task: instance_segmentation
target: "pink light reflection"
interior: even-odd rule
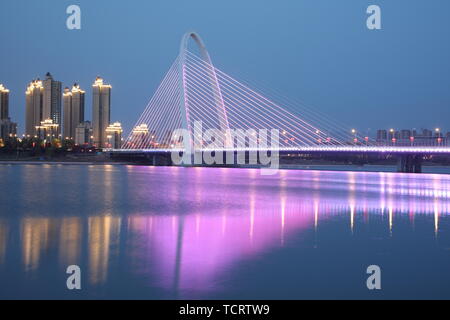
[[[315,230],[330,217],[348,215],[350,233],[358,227],[357,223],[369,223],[369,214],[386,215],[386,231],[395,232],[395,216],[404,215],[413,222],[416,214],[434,216],[436,234],[439,228],[439,217],[450,213],[450,177],[433,175],[414,176],[383,173],[358,173],[295,171],[282,171],[278,177],[267,177],[255,174],[256,170],[229,169],[195,169],[177,171],[177,179],[189,178],[191,184],[182,192],[176,189],[166,196],[178,205],[184,201],[195,199],[195,203],[203,204],[212,199],[217,208],[194,207],[191,212],[162,215],[147,214],[137,214],[129,217],[129,230],[141,236],[135,238],[137,243],[131,247],[137,250],[129,253],[148,261],[152,266],[135,269],[138,274],[151,273],[158,286],[168,290],[206,292],[214,291],[225,284],[220,283],[222,275],[248,259],[254,260],[257,256],[281,247],[288,243],[291,236],[310,230]],[[245,185],[246,193],[232,184]],[[217,185],[208,184],[216,180]]]

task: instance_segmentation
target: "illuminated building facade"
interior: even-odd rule
[[[6,139],[17,136],[17,124],[12,122],[9,117],[9,90],[5,88],[1,83],[0,86],[0,138],[3,143]]]
[[[108,142],[106,131],[110,123],[111,94],[112,87],[104,83],[103,78],[97,77],[93,85],[93,99],[92,110],[93,114],[92,118],[93,132],[93,144],[97,147],[102,148],[107,146]]]
[[[116,122],[107,127],[106,132],[107,143],[106,146],[107,148],[120,149],[121,147],[122,137],[122,133],[123,131],[120,122]]]
[[[53,124],[57,124],[59,129],[61,128],[61,105],[62,87],[62,83],[58,81],[55,81],[50,73],[46,73],[46,78],[43,82],[43,86],[44,90],[43,95],[43,111],[42,120],[52,119]],[[59,131],[56,137],[59,137]]]
[[[36,126],[36,136],[42,140],[53,141],[53,140],[58,138],[58,135],[60,131],[59,129],[59,125],[54,123],[52,119],[47,119],[43,121],[42,120],[39,126]]]
[[[41,80],[37,79],[32,81],[27,88],[26,93],[26,106],[25,115],[26,119],[25,134],[28,137],[33,137],[37,135],[36,127],[39,127],[41,125],[41,121],[43,121],[43,101],[44,89],[43,84]]]
[[[75,140],[76,132],[77,127],[84,121],[85,101],[85,92],[81,90],[79,85],[75,83],[70,91],[70,88],[65,88],[63,96],[63,139],[70,140]]]
[[[6,88],[1,84],[0,85],[0,120],[9,119],[9,90]]]
[[[142,124],[138,125],[133,129],[132,134],[132,138],[127,142],[132,144],[128,147],[136,148],[143,147],[148,145],[149,135],[149,130],[147,124]]]

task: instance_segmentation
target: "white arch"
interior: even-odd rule
[[[208,66],[212,66],[209,69],[211,80],[211,86],[213,87],[214,99],[216,103],[217,114],[222,132],[226,133],[225,142],[227,148],[231,142],[228,136],[229,126],[227,115],[222,96],[216,73],[211,60],[210,56],[202,39],[196,32],[190,31],[185,34],[182,39],[180,49],[180,55],[179,68],[181,97],[180,106],[180,110],[183,128],[190,132],[190,138],[189,145],[192,145],[192,131],[190,127],[190,121],[189,106],[186,102],[186,94],[185,90],[186,86],[185,81],[185,72],[186,52],[188,49],[189,40],[192,38],[199,48],[202,60],[206,62]]]

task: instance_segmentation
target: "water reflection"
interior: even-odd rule
[[[6,250],[8,243],[8,228],[7,221],[4,219],[0,219],[0,266],[4,264],[5,260]]]
[[[89,279],[92,284],[101,284],[105,282],[108,276],[108,265],[112,252],[117,246],[119,240],[120,226],[121,218],[107,216],[105,217],[90,217],[88,220],[88,240],[89,262]]]
[[[59,254],[59,260],[61,265],[65,266],[74,265],[79,263],[81,257],[82,241],[83,231],[83,227],[81,218],[77,217],[72,217],[68,218],[62,218],[61,227],[60,225],[59,244],[58,248]]]
[[[38,268],[41,258],[41,254],[48,249],[49,242],[50,222],[50,218],[23,218],[21,226],[22,252],[23,266],[26,271],[33,271]]]
[[[265,254],[287,247],[302,247],[310,244],[299,242],[298,236],[310,232],[317,234],[323,225],[346,221],[347,228],[338,232],[352,236],[363,225],[380,223],[388,238],[396,234],[396,221],[405,225],[404,216],[413,229],[417,216],[425,217],[432,222],[431,233],[436,239],[441,231],[440,222],[449,214],[450,194],[450,177],[441,175],[405,175],[385,173],[364,173],[283,171],[279,176],[260,176],[256,170],[123,167],[110,166],[100,170],[95,167],[88,167],[89,179],[80,179],[70,198],[53,200],[58,206],[68,200],[68,213],[52,213],[42,217],[31,211],[36,199],[23,196],[23,210],[0,218],[0,265],[16,265],[14,260],[8,261],[8,250],[15,250],[11,238],[19,231],[22,272],[15,275],[21,277],[28,273],[45,272],[55,255],[61,268],[74,264],[85,266],[89,286],[93,287],[120,282],[121,277],[146,280],[139,282],[142,287],[161,289],[171,297],[189,298],[192,292],[216,292],[224,289],[224,284],[238,266],[248,261],[263,259]],[[71,200],[83,202],[86,212],[73,214]],[[49,184],[55,177],[47,171],[46,180]],[[114,261],[120,261],[119,271],[111,266]],[[22,169],[24,175],[34,178],[34,174]],[[83,166],[70,173],[78,175]],[[311,245],[317,247],[317,235]]]

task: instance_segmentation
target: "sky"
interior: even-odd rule
[[[96,76],[102,76],[112,87],[112,122],[120,121],[127,132],[132,128],[178,53],[182,35],[189,30],[196,30],[204,40],[216,67],[239,79],[243,74],[250,83],[254,81],[278,92],[289,99],[302,101],[330,118],[362,131],[384,128],[440,128],[450,131],[450,1],[446,0],[229,0],[132,0],[128,1],[88,0],[1,0],[0,5],[0,82],[11,90],[10,99],[11,119],[19,123],[19,132],[24,132],[25,90],[31,79],[43,78],[48,71],[66,87],[77,81],[86,92],[86,121],[91,119],[91,86]],[[66,7],[74,4],[80,6],[82,15],[82,30],[68,30],[66,26]],[[374,4],[380,6],[382,14],[382,30],[370,30],[366,27],[367,7]]]

